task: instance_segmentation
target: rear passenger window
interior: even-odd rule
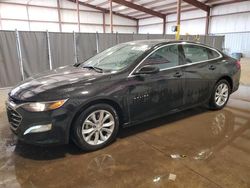
[[[210,49],[207,49],[208,53],[209,60],[210,59],[214,59],[219,57],[221,55],[219,54],[215,51]]]
[[[208,54],[207,48],[201,47],[202,46],[190,45],[183,45],[183,49],[185,54],[187,64],[188,63],[193,63],[203,61],[205,61],[209,59]]]
[[[217,58],[221,55],[220,54],[213,50],[205,47],[194,45],[183,45],[184,54],[185,54],[187,64],[188,63],[193,63],[197,62],[204,61]]]

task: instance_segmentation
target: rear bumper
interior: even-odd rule
[[[68,129],[70,122],[72,113],[66,109],[62,107],[58,109],[53,111],[41,112],[29,112],[19,107],[19,108],[15,109],[7,105],[7,111],[8,119],[10,123],[10,127],[13,133],[17,135],[18,139],[23,142],[30,144],[39,145],[49,145],[53,144],[59,145],[68,143],[69,132]],[[16,123],[12,123],[16,120],[13,120],[14,116],[14,111],[22,118],[16,119],[20,122]],[[42,129],[37,129],[39,125]],[[43,128],[47,125],[47,129]]]
[[[233,79],[233,85],[232,92],[230,93],[232,93],[238,90],[240,83],[241,70],[240,69],[234,74]]]

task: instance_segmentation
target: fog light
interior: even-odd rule
[[[45,132],[51,130],[52,128],[52,124],[49,124],[45,125],[39,125],[33,126],[29,128],[25,131],[23,135],[25,135],[31,133]]]

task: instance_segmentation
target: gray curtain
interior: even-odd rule
[[[86,60],[91,57],[97,53],[96,38],[96,34],[94,33],[76,33],[76,40],[77,52],[77,56],[78,62],[81,62]]]
[[[151,39],[164,39],[164,35],[160,34],[151,34],[153,35],[149,35],[148,38]]]
[[[49,33],[50,43],[51,51],[52,67],[53,69],[61,66],[70,65],[74,64],[74,46],[73,33]]]
[[[22,80],[19,63],[18,60],[18,56],[16,46],[16,39],[15,32],[11,31],[1,31],[0,34],[0,83],[0,87],[6,87],[15,85]]]
[[[146,34],[135,34],[134,36],[134,40],[147,40],[148,39],[148,35]]]
[[[29,77],[38,73],[45,72],[43,71],[49,70],[48,49],[46,33],[44,32],[19,32],[21,47],[22,55],[24,70],[25,78]]]
[[[44,71],[49,70],[49,63],[48,46],[46,32],[27,32],[21,31],[19,33],[23,64],[24,68],[25,78]],[[15,32],[11,31],[0,31],[0,87],[13,86],[22,80],[18,57]],[[52,69],[61,66],[74,64],[74,48],[73,33],[49,33],[50,39],[52,65]],[[117,44],[134,40],[161,39],[165,38],[171,40],[175,39],[175,35],[147,34],[108,34],[110,33],[102,34],[98,33],[99,44],[99,52],[104,50]],[[76,33],[76,39],[77,57],[79,62],[84,61],[97,53],[97,46],[96,41],[97,33]],[[200,36],[200,42],[219,49],[222,50],[224,43],[224,36]],[[180,36],[186,41],[187,36]],[[190,36],[190,40],[194,40],[194,36]]]
[[[214,36],[215,38],[214,47],[220,50],[223,50],[224,46],[225,36]]]
[[[117,42],[117,35],[115,34],[111,34],[105,33],[107,34],[101,33],[103,34],[99,34],[99,50],[100,52],[104,50],[117,44],[118,40]]]
[[[175,40],[175,35],[166,34],[164,37],[165,37],[165,39],[171,40]]]
[[[133,41],[133,37],[134,39],[133,34],[119,34],[118,37],[118,43],[123,43],[131,41]]]

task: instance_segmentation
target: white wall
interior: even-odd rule
[[[243,32],[250,31],[250,1],[243,2],[226,5],[223,5],[214,7],[211,11],[210,32],[212,34],[238,32]],[[181,34],[205,34],[206,12],[201,10],[193,10],[195,11],[181,12]],[[153,18],[143,19],[139,20],[139,29],[140,33],[162,33],[163,31],[162,19],[154,17]],[[176,20],[177,16],[175,13],[170,15],[166,16],[166,28],[167,34],[174,34],[171,30],[172,26],[176,25]]]
[[[250,2],[240,2],[242,3],[237,3],[230,5],[220,6],[213,8],[212,13],[213,16],[211,22],[210,33],[214,34],[218,34],[225,35],[225,51],[229,53],[230,54],[236,52],[241,52],[246,57],[250,57]],[[226,14],[233,14],[231,15],[224,15]],[[216,16],[216,15],[220,15],[221,16]]]
[[[60,32],[59,19],[57,7],[57,0],[36,0],[32,1],[22,0],[2,0],[0,3],[0,30],[12,30],[37,31],[41,31]],[[80,5],[80,32],[103,32],[103,13],[98,10],[87,7]],[[60,4],[61,22],[62,32],[71,32],[75,31],[78,32],[78,24],[77,7],[76,3],[73,3],[66,0],[60,0]],[[113,19],[114,27],[114,32],[123,33],[131,33],[136,32],[136,21],[118,16],[114,15]],[[109,32],[109,16],[107,13],[105,16],[106,27],[106,32]],[[25,5],[29,2],[28,6]]]
[[[225,48],[229,53],[238,52],[242,52],[246,57],[250,57],[250,1],[243,2],[226,5],[216,6],[211,10],[211,16],[209,33],[217,35],[225,35]],[[205,35],[206,14],[203,10],[195,10],[181,13],[181,34],[183,35],[187,34],[192,35],[198,34]],[[150,18],[146,19],[139,20],[139,33],[162,34],[163,30],[162,19],[158,18]],[[176,25],[176,14],[171,14],[166,17],[166,34],[175,34],[171,31],[171,27]]]
[[[212,14],[213,16],[211,22],[211,27],[210,32],[213,33],[222,33],[241,32],[250,31],[250,2],[242,2],[240,3],[236,3],[231,5],[219,6],[212,9]],[[233,14],[231,15],[223,15],[225,14]]]
[[[148,33],[153,34],[162,34],[163,30],[163,24],[162,26],[163,19],[156,17],[152,17],[154,18],[144,19],[139,20],[139,33],[143,33],[144,34]]]

